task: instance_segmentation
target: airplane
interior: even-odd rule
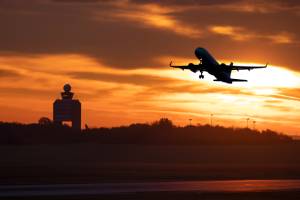
[[[195,53],[196,57],[200,60],[200,63],[198,64],[189,63],[187,66],[176,66],[172,65],[172,60],[170,63],[170,67],[177,68],[184,70],[186,69],[190,70],[195,73],[199,71],[201,73],[199,77],[200,79],[204,79],[203,71],[204,72],[205,71],[212,75],[216,78],[214,81],[218,81],[223,82],[230,84],[234,82],[247,82],[247,80],[241,79],[235,79],[231,78],[231,71],[234,70],[249,70],[261,68],[266,68],[268,64],[268,63],[264,66],[241,66],[233,65],[233,61],[228,65],[227,65],[223,63],[219,64],[216,60],[206,49],[200,47],[195,49]]]

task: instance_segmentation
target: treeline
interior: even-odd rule
[[[269,130],[259,131],[246,128],[227,128],[219,126],[213,126],[205,125],[178,127],[173,125],[172,121],[165,118],[163,118],[151,124],[134,124],[127,126],[108,128],[87,128],[79,132],[74,131],[69,127],[65,125],[60,125],[54,124],[50,121],[45,119],[41,120],[36,124],[25,124],[0,122],[0,144],[51,144],[84,143],[113,144],[165,145],[250,145],[273,144],[278,144],[295,143],[295,141],[289,136]]]

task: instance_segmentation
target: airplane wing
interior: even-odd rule
[[[170,63],[170,67],[177,68],[184,70],[186,69],[190,70],[195,73],[198,71],[202,72],[205,71],[207,70],[199,65],[196,65],[192,63],[187,64],[189,65],[184,65],[176,66],[172,65],[172,60]]]
[[[238,70],[236,71],[243,70],[249,70],[249,71],[253,69],[266,68],[268,64],[268,63],[264,66],[235,66],[231,64],[231,65],[228,66],[232,69],[230,70]]]
[[[186,65],[176,66],[172,65],[172,60],[169,65],[170,67],[177,68],[184,70],[186,69],[190,69],[190,66]]]

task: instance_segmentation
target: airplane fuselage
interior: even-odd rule
[[[199,65],[200,70],[202,67],[203,69],[203,71],[207,71],[207,72],[212,75],[217,79],[214,81],[222,81],[228,83],[232,83],[232,81],[230,77],[231,73],[231,70],[226,69],[226,66],[221,65],[210,55],[208,51],[207,51],[203,48],[198,48],[195,50],[195,54],[196,56],[201,62]]]

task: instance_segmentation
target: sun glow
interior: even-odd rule
[[[235,77],[248,80],[247,86],[250,87],[268,87],[272,88],[285,87],[291,88],[295,87],[300,86],[300,73],[289,70],[286,68],[280,67],[278,66],[268,65],[268,67],[264,69],[255,69],[250,71],[250,72],[246,70],[241,71],[232,73],[232,77],[236,78]],[[250,63],[235,63],[235,65],[246,65],[255,66],[260,65],[262,64]],[[244,85],[246,84],[239,83],[236,85]]]
[[[254,89],[253,92],[258,95],[269,95],[276,94],[279,92],[275,89],[267,88],[263,89]]]

